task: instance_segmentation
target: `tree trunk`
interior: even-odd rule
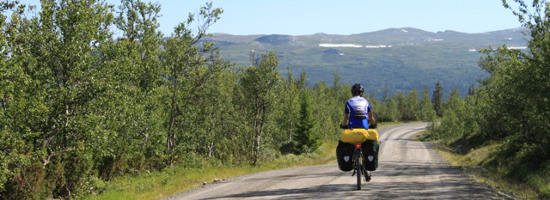
[[[214,143],[215,142],[211,141],[208,146],[208,158],[211,158],[213,155],[213,151]]]
[[[173,156],[169,154],[171,154],[175,144],[175,139],[174,135],[173,130],[175,124],[175,120],[176,94],[176,89],[174,85],[171,104],[170,115],[170,121],[168,130],[167,139],[166,145],[167,145],[166,153],[168,154],[169,158],[170,165],[174,164],[173,163]]]
[[[254,120],[253,129],[254,133],[253,152],[253,156],[252,165],[256,165],[258,160],[259,160],[259,157],[261,145],[261,129],[260,125],[261,121],[261,115],[262,111],[259,109],[257,109],[254,116]]]
[[[290,130],[288,132],[288,141],[289,143],[292,142],[292,137],[293,133],[292,132],[293,123],[291,120],[290,125],[291,126],[287,128]]]
[[[253,161],[252,165],[256,165],[258,160],[259,160],[260,149],[261,145],[260,147],[261,141],[261,136],[259,132],[256,133],[255,141],[255,145]]]

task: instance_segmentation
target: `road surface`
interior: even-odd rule
[[[366,184],[363,180],[362,190],[356,191],[356,178],[351,176],[351,172],[343,172],[339,170],[336,164],[283,169],[257,173],[234,178],[220,183],[209,184],[197,189],[172,196],[166,199],[289,199],[510,199],[511,196],[493,190],[483,185],[474,182],[459,169],[450,166],[439,157],[429,143],[415,141],[412,136],[425,129],[427,123],[413,123],[388,128],[380,131],[381,145],[379,168],[373,174],[372,180]]]

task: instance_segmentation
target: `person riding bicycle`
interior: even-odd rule
[[[345,109],[344,119],[340,127],[343,129],[369,129],[369,120],[374,126],[375,124],[375,119],[373,115],[372,109],[369,102],[363,97],[364,91],[364,87],[360,84],[354,84],[351,89],[352,97],[346,102]],[[365,179],[366,181],[370,181],[371,177],[370,171],[364,169]]]
[[[368,101],[363,97],[364,92],[364,88],[361,84],[357,84],[357,83],[352,86],[351,91],[353,97],[346,102],[345,109],[344,119],[341,125],[341,128],[346,128],[350,129],[355,128],[360,128],[369,129],[369,120],[371,123],[375,123],[375,119],[373,115],[371,107]]]

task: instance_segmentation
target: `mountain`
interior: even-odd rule
[[[292,36],[284,35],[265,35],[267,36],[262,36],[258,38],[255,39],[255,41],[266,44],[277,45],[283,45],[291,43],[294,39]]]
[[[308,85],[323,81],[332,84],[333,74],[341,75],[343,83],[351,83],[360,82],[367,85],[367,91],[381,95],[385,88],[389,89],[392,93],[414,89],[422,90],[425,86],[431,90],[437,81],[441,81],[446,91],[457,88],[463,95],[472,84],[476,84],[478,79],[489,76],[477,65],[481,55],[478,50],[484,48],[494,48],[505,44],[511,48],[522,49],[527,45],[528,37],[523,34],[524,30],[520,28],[495,31],[483,33],[464,33],[450,30],[438,32],[430,32],[419,29],[406,27],[407,28],[391,28],[378,31],[348,35],[327,34],[321,33],[309,35],[245,35],[213,34],[205,39],[215,43],[219,47],[223,57],[240,65],[249,65],[249,56],[251,51],[259,52],[276,51],[280,59],[280,69],[282,73],[287,73],[287,68],[297,72],[304,70],[308,76]]]

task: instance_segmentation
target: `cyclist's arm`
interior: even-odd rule
[[[344,118],[343,122],[341,126],[348,126],[350,113],[351,113],[351,106],[347,103],[349,102],[346,102],[345,107]]]
[[[344,119],[342,125],[343,126],[347,126],[348,125],[349,115],[351,114],[347,113],[344,113]]]
[[[372,111],[370,111],[367,113],[368,115],[369,122],[374,123],[375,123],[375,119],[373,115]]]
[[[372,109],[370,105],[370,103],[367,108],[367,113],[369,122],[371,123],[375,123],[375,119],[373,114]]]

